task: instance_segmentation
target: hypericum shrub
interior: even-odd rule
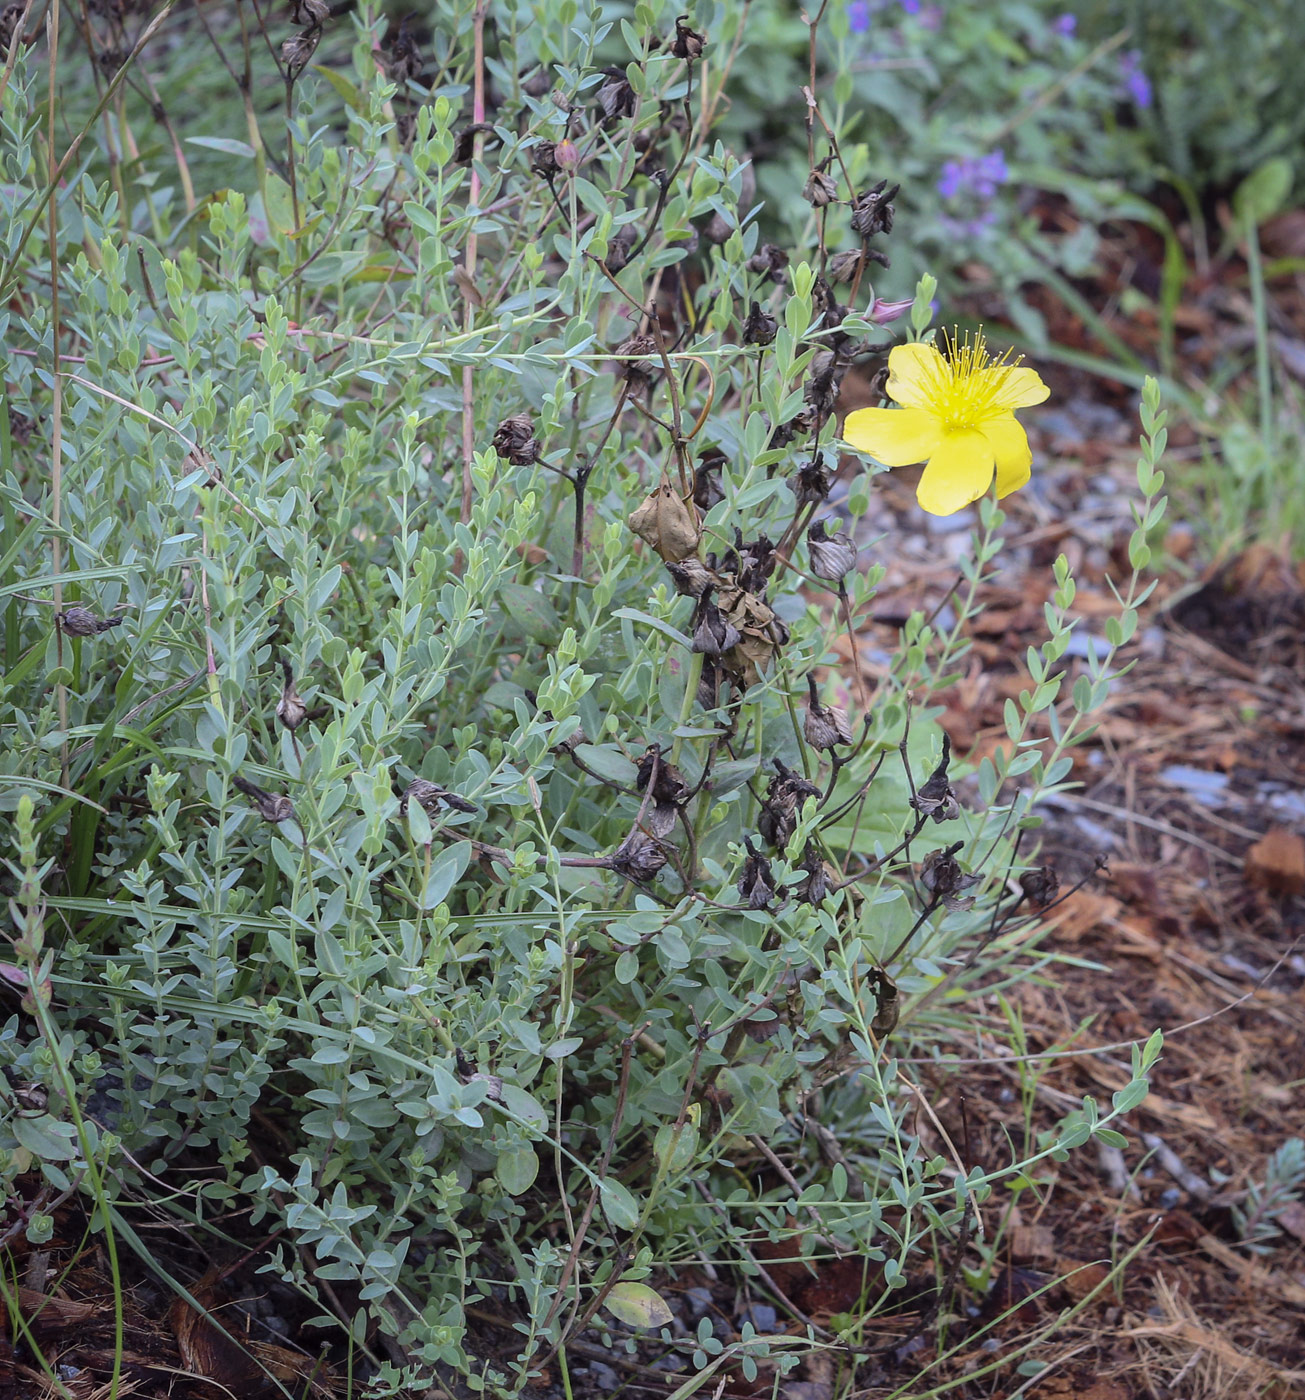
[[[60,109],[87,111],[80,155],[46,151],[40,50],[15,49],[4,93],[0,238],[8,359],[2,453],[0,776],[15,943],[3,975],[21,996],[0,1037],[8,1088],[0,1169],[41,1239],[58,1192],[89,1192],[119,1251],[142,1247],[122,1208],[145,1198],[183,1218],[208,1254],[274,1239],[267,1267],[338,1309],[384,1391],[445,1369],[510,1395],[584,1326],[668,1321],[656,1281],[696,1258],[755,1277],[806,1337],[666,1340],[705,1384],[724,1366],[791,1368],[808,1347],[861,1342],[898,1289],[961,1250],[992,1183],[1028,1168],[924,1157],[903,1121],[916,1092],[894,1052],[1028,969],[1057,880],[1019,848],[1106,692],[1146,591],[1130,582],[1107,654],[1061,695],[1075,584],[1059,560],[1029,690],[1007,708],[1008,741],[967,783],[936,718],[1001,541],[997,501],[1029,467],[1013,407],[1036,401],[1036,375],[931,337],[931,279],[909,303],[885,304],[871,284],[897,229],[891,184],[848,181],[814,95],[791,118],[812,117],[811,237],[785,249],[762,239],[750,168],[712,136],[752,42],[740,4],[709,7],[709,24],[642,2],[618,26],[566,4],[453,5],[392,26],[367,2],[346,19],[300,0],[259,26],[252,7],[176,14],[141,48],[148,6],[99,9],[52,59]],[[929,459],[921,499],[933,510],[978,499],[979,525],[947,629],[915,612],[879,685],[843,681],[833,644],[871,600],[891,538],[864,545],[875,463],[840,449],[839,384],[886,367],[893,408],[869,409],[846,432],[884,464]],[[848,1325],[832,1330],[797,1313],[760,1261],[853,1254],[865,1262],[864,1294]],[[169,35],[215,100],[202,112],[158,99],[175,142],[142,147],[128,100]],[[1149,392],[1134,568],[1161,513],[1163,417]],[[1036,1152],[1061,1156],[1138,1100],[1156,1042],[1107,1114],[1090,1103]],[[467,1339],[468,1308],[491,1309],[520,1335],[490,1366]],[[194,145],[223,159],[206,191],[186,163]],[[884,325],[909,315],[911,342],[895,347]],[[828,504],[836,473],[852,468],[842,508]]]

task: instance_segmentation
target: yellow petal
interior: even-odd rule
[[[984,434],[973,430],[947,433],[927,464],[917,489],[917,500],[924,510],[934,515],[950,515],[985,494],[994,478],[994,449]]]
[[[1029,481],[1032,456],[1024,428],[1011,414],[982,422],[981,431],[991,445],[995,456],[995,473],[997,496],[1003,497],[1020,488]]]
[[[991,366],[983,372],[987,382],[993,408],[1002,413],[1042,403],[1049,397],[1050,391],[1035,370],[1020,366]]]
[[[943,428],[938,418],[930,412],[916,408],[893,409],[867,408],[854,411],[847,416],[843,431],[843,439],[858,450],[866,453],[889,467],[905,466],[927,460],[937,449],[943,438]]]
[[[926,408],[937,403],[945,385],[950,381],[950,371],[945,360],[934,346],[920,343],[908,343],[892,348],[889,358],[890,375],[886,388],[887,395],[898,403],[911,408]]]

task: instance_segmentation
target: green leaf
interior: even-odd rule
[[[1108,1128],[1098,1128],[1095,1135],[1097,1139],[1110,1146],[1120,1149],[1127,1147],[1128,1139],[1122,1134]]]
[[[432,909],[445,901],[450,892],[467,869],[472,851],[471,843],[460,841],[443,849],[432,863],[421,897],[421,907],[427,910]]]
[[[654,1140],[654,1151],[660,1170],[667,1174],[682,1172],[692,1165],[697,1151],[699,1134],[696,1121],[698,1105],[691,1105],[690,1111],[691,1117],[678,1128],[672,1123],[664,1124],[658,1131]]]
[[[609,1292],[604,1305],[617,1320],[633,1327],[651,1329],[669,1325],[673,1320],[673,1314],[667,1304],[657,1292],[646,1284],[634,1282],[621,1282],[614,1285]]]
[[[264,209],[270,228],[277,233],[286,234],[293,232],[295,226],[293,197],[289,185],[274,172],[268,170],[263,194],[264,200]]]
[[[529,639],[545,643],[555,643],[560,634],[560,622],[551,602],[542,594],[530,586],[514,582],[505,582],[499,586],[499,599],[504,609]]]
[[[506,1151],[499,1156],[495,1169],[495,1176],[506,1191],[513,1196],[520,1196],[533,1185],[539,1170],[539,1157],[530,1145],[523,1144]]]
[[[77,1155],[76,1130],[72,1124],[63,1122],[47,1114],[28,1117],[19,1113],[11,1121],[12,1131],[20,1144],[40,1160],[65,1161]]]
[[[357,87],[348,79],[341,74],[320,65],[313,65],[315,71],[325,79],[350,108],[361,115],[366,113],[366,105]]]
[[[638,1223],[640,1212],[638,1203],[633,1195],[619,1181],[605,1179],[598,1184],[605,1214],[614,1227],[626,1230],[633,1230]]]
[[[227,154],[251,160],[256,154],[255,149],[246,142],[232,138],[202,136],[185,138],[187,144],[214,150]]]
[[[1282,211],[1293,186],[1293,169],[1291,161],[1282,155],[1267,160],[1243,180],[1233,196],[1234,210],[1240,222],[1257,226]]]
[[[575,748],[576,758],[595,774],[605,780],[626,787],[632,787],[635,776],[635,767],[631,760],[615,745],[580,744]]]

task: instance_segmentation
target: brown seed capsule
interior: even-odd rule
[[[709,588],[716,584],[718,577],[695,556],[690,556],[682,561],[667,563],[666,567],[675,585],[677,592],[684,596],[699,598]]]
[[[500,423],[493,436],[492,444],[497,454],[514,466],[528,466],[538,461],[542,451],[534,433],[533,422],[528,414],[523,413],[508,417]]]
[[[700,451],[698,464],[695,469],[693,501],[704,514],[726,498],[720,480],[721,469],[728,459],[723,451],[713,446]]]
[[[684,23],[688,15],[680,15],[675,22],[675,33],[670,43],[671,51],[674,57],[693,63],[701,58],[706,46],[706,36],[691,29]]]
[[[806,872],[806,877],[794,890],[794,897],[797,902],[817,905],[823,902],[830,892],[831,885],[829,871],[820,855],[818,846],[814,838],[809,838],[804,849],[803,859],[798,868]]]
[[[789,254],[775,244],[763,244],[749,260],[748,265],[749,270],[757,274],[769,276],[774,283],[781,284],[785,281],[786,271],[789,264]]]
[[[653,784],[653,796],[656,801],[681,806],[690,799],[691,790],[680,769],[663,758],[661,746],[654,744],[649,746],[636,762],[637,773],[636,786],[641,793],[647,789],[651,780]]]
[[[836,179],[825,171],[822,163],[821,167],[811,170],[803,190],[803,196],[814,208],[824,208],[837,200],[838,187]]]
[[[620,343],[613,352],[616,360],[616,373],[628,382],[633,390],[650,388],[656,364],[648,358],[656,354],[657,346],[652,336],[644,334],[635,334]]]
[[[55,615],[55,620],[65,633],[72,636],[84,637],[101,634],[122,625],[122,617],[101,618],[88,609],[75,606]]]
[[[262,818],[270,823],[278,824],[295,816],[294,806],[290,799],[282,794],[274,794],[264,790],[237,774],[232,780],[235,786],[243,793],[254,800]]]
[[[307,716],[307,708],[296,689],[289,662],[283,661],[282,666],[284,680],[283,691],[275,712],[277,717],[284,726],[293,732],[303,724]]]
[[[805,409],[792,418],[772,429],[768,444],[769,449],[779,449],[789,446],[799,436],[805,436],[815,424],[815,413],[809,409]]]
[[[679,562],[696,553],[702,535],[693,508],[685,504],[670,481],[663,478],[662,482],[628,518],[629,527],[653,548],[666,563]]]
[[[802,466],[790,479],[788,483],[796,498],[799,508],[822,504],[828,497],[831,486],[831,476],[822,459],[818,456]]]
[[[737,888],[741,898],[747,901],[749,907],[755,910],[766,908],[775,897],[775,888],[769,860],[757,851],[749,837],[745,837],[744,841],[747,857]]]
[[[561,168],[556,158],[557,142],[540,139],[531,149],[531,169],[537,174],[545,178],[557,176]]]
[[[829,751],[839,745],[851,745],[852,733],[846,712],[840,708],[823,706],[819,701],[816,681],[814,675],[808,675],[809,699],[804,728],[804,735],[808,744],[817,749]]]
[[[1025,896],[1036,909],[1044,908],[1056,900],[1059,890],[1059,878],[1054,867],[1047,865],[1024,872],[1019,878],[1019,884]]]
[[[739,644],[742,636],[717,605],[710,600],[711,584],[700,595],[693,633],[692,650],[712,659],[716,660]]]
[[[604,68],[605,80],[598,88],[596,99],[606,121],[611,122],[634,114],[637,104],[637,97],[624,69],[614,66]]]
[[[947,776],[951,747],[949,735],[944,730],[942,740],[943,746],[941,760],[929,778],[919,789],[910,804],[922,817],[929,817],[939,823],[960,817],[960,805]]]
[[[947,848],[930,852],[921,864],[920,883],[949,909],[967,908],[972,906],[973,898],[961,898],[963,891],[979,883],[980,876],[966,873],[955,859],[956,852],[961,849],[963,842],[958,842]]]
[[[421,73],[424,63],[411,30],[411,16],[405,16],[389,39],[387,67],[389,78],[401,87]]]
[[[838,253],[831,257],[826,264],[826,276],[830,283],[849,283],[853,281],[859,268],[866,263],[866,253],[860,249]]]
[[[752,300],[749,314],[743,326],[742,337],[743,343],[762,347],[771,345],[776,338],[778,330],[778,320],[768,312],[762,310],[758,302]]]
[[[899,192],[900,185],[888,186],[887,180],[881,180],[870,189],[858,195],[854,200],[852,206],[851,222],[853,230],[865,240],[879,233],[890,234],[893,226],[894,212],[893,200]]]
[[[659,842],[652,837],[636,829],[630,833],[610,859],[611,868],[617,873],[635,882],[647,883],[666,865],[668,859]]]
[[[807,531],[807,539],[811,572],[817,577],[829,582],[840,584],[856,566],[858,553],[851,536],[846,531],[838,531],[832,535],[828,534],[826,521],[814,521]]]
[[[833,351],[823,351],[814,355],[804,389],[804,398],[818,417],[826,419],[834,410],[842,380],[847,368]]]
[[[330,16],[330,6],[328,0],[291,0],[291,11],[290,20],[292,24],[321,26]]]
[[[876,1012],[870,1027],[874,1034],[881,1039],[886,1038],[897,1027],[900,1011],[898,989],[893,981],[879,969],[874,969],[870,976],[870,981],[876,1001]]]
[[[320,40],[322,32],[320,27],[312,27],[288,38],[282,44],[281,55],[290,78],[297,77],[311,60]]]
[[[808,797],[820,798],[821,789],[804,778],[795,770],[788,768],[780,759],[773,759],[776,776],[771,778],[759,816],[758,826],[761,836],[778,850],[784,851],[796,827],[799,810]]]
[[[434,816],[440,812],[441,806],[464,813],[475,813],[478,809],[475,804],[467,799],[423,778],[414,777],[404,790],[400,798],[401,810],[406,810],[409,798],[414,799],[429,815]]]
[[[603,261],[608,272],[617,273],[626,267],[637,240],[637,231],[629,224],[614,232],[609,240],[607,254]]]

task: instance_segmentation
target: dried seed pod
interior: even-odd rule
[[[960,805],[947,776],[951,747],[949,735],[944,730],[942,756],[940,762],[928,779],[919,789],[910,804],[922,817],[931,817],[939,823],[960,817]]]
[[[431,816],[438,815],[442,806],[462,813],[475,813],[478,809],[475,803],[436,784],[419,777],[414,777],[403,791],[400,799],[402,811],[406,809],[409,798],[415,800]]]
[[[681,498],[665,476],[661,483],[628,518],[629,527],[653,548],[666,563],[679,562],[696,553],[702,535],[693,511]]]
[[[821,457],[817,455],[801,467],[789,479],[788,483],[796,498],[798,506],[802,508],[812,505],[821,505],[828,497],[831,486],[831,474],[825,466]]]
[[[806,877],[794,890],[794,897],[797,902],[817,905],[823,902],[830,892],[831,886],[829,870],[822,858],[815,838],[808,838],[799,868],[806,872]]]
[[[670,42],[672,55],[691,64],[701,58],[706,46],[706,36],[691,29],[684,23],[688,15],[681,15],[675,19],[675,33]]]
[[[237,789],[254,800],[262,818],[270,823],[278,824],[295,816],[294,806],[290,799],[282,794],[273,794],[236,774],[232,780]]]
[[[608,242],[608,250],[603,262],[609,272],[617,273],[626,267],[637,240],[637,232],[631,225],[626,225],[614,232]]]
[[[119,617],[102,618],[90,610],[79,606],[74,606],[54,615],[56,622],[67,635],[82,637],[97,635],[122,625],[123,619]]]
[[[792,418],[772,429],[768,444],[769,449],[780,449],[788,446],[798,437],[810,432],[815,422],[815,414],[809,409],[805,409]]]
[[[646,826],[649,833],[660,840],[670,835],[676,825],[681,808],[673,802],[655,802],[646,818]]]
[[[820,798],[821,790],[795,770],[788,768],[780,759],[773,759],[777,774],[769,782],[765,800],[762,804],[758,822],[759,832],[767,842],[780,851],[784,851],[796,827],[799,810],[808,797]]]
[[[1024,895],[1035,908],[1043,909],[1055,901],[1059,892],[1059,877],[1054,867],[1046,865],[1024,872],[1019,878],[1019,883]]]
[[[749,270],[757,274],[769,276],[772,281],[781,285],[786,280],[786,270],[789,264],[789,253],[773,244],[762,244],[749,260],[748,265]]]
[[[320,40],[322,33],[320,26],[314,26],[289,37],[282,43],[281,54],[289,79],[295,79],[311,60]]]
[[[651,387],[655,364],[648,358],[657,355],[657,345],[652,336],[645,334],[635,334],[620,343],[613,352],[616,362],[616,374],[630,384],[632,391],[645,390]]]
[[[537,174],[547,179],[554,177],[560,172],[561,168],[556,156],[557,144],[551,140],[541,139],[531,148],[531,169]]]
[[[653,879],[667,862],[667,857],[659,842],[652,837],[636,829],[630,833],[610,859],[611,868],[617,873],[637,883],[645,883]]]
[[[691,789],[679,768],[663,759],[660,745],[651,744],[636,762],[637,772],[636,787],[641,792],[648,788],[649,782],[653,781],[653,796],[656,801],[681,806],[688,801],[691,795]],[[653,780],[654,768],[657,777]]]
[[[606,121],[611,122],[634,114],[637,104],[637,97],[624,69],[614,66],[603,69],[605,80],[598,88],[596,99]]]
[[[528,78],[522,82],[522,91],[528,96],[537,100],[542,98],[549,92],[551,81],[547,68],[539,67],[533,70]]]
[[[855,279],[857,272],[867,261],[867,254],[861,249],[836,253],[827,261],[825,272],[830,283],[850,283]]]
[[[750,837],[744,837],[744,843],[747,853],[744,869],[737,886],[740,895],[752,909],[765,909],[775,897],[775,887],[769,860],[756,850]]]
[[[502,421],[494,433],[492,444],[497,454],[514,466],[528,466],[538,461],[541,455],[541,448],[535,436],[533,422],[528,414],[520,413],[509,417]]]
[[[485,122],[470,124],[457,135],[452,158],[454,164],[466,164],[473,159],[476,135],[481,134],[493,135],[498,139],[493,124]]]
[[[947,848],[929,852],[922,863],[920,874],[921,884],[949,909],[960,909],[972,907],[974,898],[961,898],[963,891],[979,883],[981,877],[965,872],[955,858],[955,853],[962,848],[963,842],[958,842]]]
[[[743,542],[740,531],[735,527],[735,548],[738,558],[737,572],[739,585],[748,593],[762,594],[777,565],[774,543],[764,533],[751,541]]]
[[[870,975],[870,982],[876,1002],[876,1013],[871,1022],[871,1031],[881,1039],[887,1038],[897,1026],[900,1011],[898,990],[895,983],[881,969],[874,969]]]
[[[721,672],[710,657],[705,656],[695,697],[698,704],[703,710],[714,710],[719,702],[719,692]]]
[[[840,584],[856,567],[858,552],[850,534],[841,530],[831,535],[827,533],[827,523],[821,520],[812,523],[807,532],[807,539],[811,572],[817,577],[829,582]]]
[[[778,329],[777,318],[762,309],[757,301],[751,301],[749,314],[742,329],[742,342],[746,345],[769,346],[774,342]]]
[[[826,172],[827,159],[815,169],[811,170],[803,190],[803,196],[814,208],[823,208],[837,201],[838,187],[836,179]]]
[[[693,633],[692,650],[714,660],[718,659],[738,645],[741,640],[741,633],[728,619],[719,607],[709,599],[712,588],[710,584],[700,596]]]
[[[846,712],[840,708],[823,706],[819,701],[816,681],[814,675],[808,675],[809,698],[804,728],[804,735],[808,744],[817,749],[829,751],[839,745],[851,745],[852,733]]]
[[[284,726],[293,732],[301,726],[307,717],[307,708],[297,691],[289,662],[282,660],[282,667],[284,680],[283,691],[275,712],[277,717]]]
[[[695,556],[690,556],[681,561],[666,564],[667,571],[671,576],[677,590],[681,595],[698,598],[708,589],[718,582],[717,576]]]
[[[841,363],[835,351],[821,351],[813,357],[804,390],[804,398],[818,418],[827,418],[834,411],[842,378],[846,371],[847,365]]]
[[[297,25],[321,26],[330,16],[329,0],[291,0],[290,23]]]
[[[387,68],[389,78],[401,87],[421,73],[424,63],[411,30],[411,16],[405,16],[389,39]]]
[[[881,180],[870,189],[856,196],[852,204],[851,222],[853,230],[864,240],[880,233],[891,234],[895,210],[892,202],[900,190],[900,185],[889,186],[887,180]]]
[[[726,454],[717,447],[709,447],[700,452],[698,465],[695,469],[693,499],[696,506],[705,513],[726,498],[720,480],[720,472],[727,459]]]

